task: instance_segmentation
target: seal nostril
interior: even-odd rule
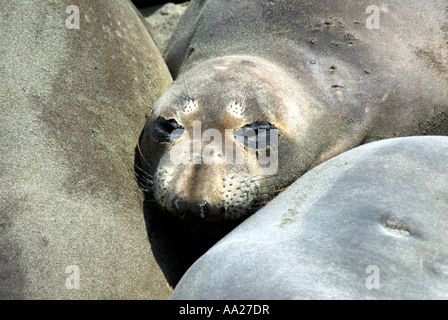
[[[175,210],[175,211],[179,211],[180,210],[179,207],[179,201],[177,199],[173,199],[171,202]]]
[[[208,205],[207,201],[203,201],[205,202],[199,204],[200,214],[201,218],[204,218],[205,216],[205,215]]]

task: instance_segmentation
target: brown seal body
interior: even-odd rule
[[[188,220],[219,221],[240,219],[274,197],[278,192],[311,168],[336,155],[364,143],[390,137],[429,134],[448,134],[448,58],[447,0],[428,1],[383,1],[376,3],[363,1],[191,1],[167,48],[165,59],[175,80],[154,107],[148,119],[139,143],[141,169],[148,174],[147,183],[157,204],[172,215]],[[265,151],[272,156],[270,165],[277,159],[278,169],[272,174],[261,174],[261,163],[247,161],[243,164],[229,163],[219,148],[212,151],[213,165],[205,163],[204,153],[193,154],[194,144],[204,136],[193,134],[195,122],[201,124],[202,134],[208,129],[218,129],[224,146],[228,136],[235,152],[241,151],[248,155],[250,147],[237,141],[235,132],[244,128],[261,129],[278,133],[278,145],[265,147]],[[178,164],[170,158],[175,148],[182,149],[191,162]],[[177,129],[181,131],[170,140],[165,137]]]
[[[142,198],[135,184],[132,167],[134,143],[144,125],[147,106],[155,102],[172,80],[163,60],[130,1],[108,0],[68,0],[64,1],[0,1],[0,67],[2,78],[0,89],[1,110],[0,137],[0,299],[165,299],[171,294],[167,282],[155,259],[149,242],[141,209]],[[74,5],[79,11],[79,29],[66,27],[76,26],[76,11]]]

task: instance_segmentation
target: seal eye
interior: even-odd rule
[[[154,138],[159,142],[170,142],[175,141],[179,139],[183,133],[184,129],[181,125],[179,125],[175,119],[166,119],[159,116],[155,122],[153,128],[152,134]]]
[[[268,122],[264,121],[256,121],[251,124],[243,126],[242,128],[234,130],[234,138],[246,147],[257,150],[264,149],[270,145],[270,141],[271,131],[277,134],[278,132],[276,127]]]

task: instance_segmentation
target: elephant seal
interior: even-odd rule
[[[397,136],[448,134],[448,47],[447,4],[446,0],[418,1],[303,1],[242,1],[192,0],[165,50],[165,59],[175,81],[155,104],[140,137],[136,161],[140,182],[156,205],[169,215],[184,221],[218,222],[242,220],[273,198],[282,190],[311,168],[341,153],[364,143]],[[242,152],[247,156],[255,149],[271,155],[279,166],[269,174],[260,173],[263,163],[250,161],[240,164],[228,160],[221,148],[211,148],[212,141],[233,148],[230,153]],[[258,132],[277,134],[277,145],[266,144],[259,150],[237,140],[238,133],[249,129],[254,132],[254,140],[264,140]],[[217,130],[220,134],[211,139],[206,134],[206,130]],[[189,161],[172,161],[173,151]],[[195,153],[194,149],[200,138],[207,143]],[[201,133],[194,135],[195,125],[200,124]],[[207,154],[214,160],[212,164],[207,163]],[[377,18],[379,29],[373,23]]]
[[[0,49],[0,67],[2,78],[0,89],[1,110],[0,135],[0,299],[166,299],[171,291],[162,271],[155,260],[148,238],[141,207],[142,197],[134,180],[133,169],[134,145],[144,125],[147,106],[155,102],[172,80],[164,61],[141,21],[135,8],[129,1],[108,0],[20,1],[0,1]]]
[[[387,139],[360,146],[331,159],[307,172],[280,195],[241,224],[196,261],[178,283],[170,299],[247,299],[251,300],[296,299],[446,299],[448,295],[448,165],[446,158],[448,151],[448,136],[420,136]]]

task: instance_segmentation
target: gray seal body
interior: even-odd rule
[[[446,299],[448,295],[448,164],[446,160],[448,153],[448,137],[429,136],[386,139],[361,146],[340,155],[310,170],[275,199],[241,224],[206,253],[187,271],[173,292],[171,299]]]

